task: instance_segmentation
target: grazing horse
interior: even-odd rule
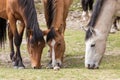
[[[20,50],[20,46],[22,41],[23,31],[24,33],[24,28],[26,27],[27,46],[29,54],[30,54],[31,64],[33,68],[40,68],[41,66],[41,57],[42,51],[45,45],[45,41],[43,37],[43,33],[42,32],[40,28],[39,30],[39,26],[37,18],[37,14],[35,9],[34,0],[0,0],[0,17],[9,21],[9,28],[8,33],[10,45],[11,51],[10,56],[13,62],[14,62],[13,66],[16,68],[24,68],[24,64],[23,64]],[[0,25],[0,31],[2,32],[0,36],[0,43],[2,44],[4,42],[5,38],[5,34],[6,34],[5,32],[6,30],[4,25],[7,23],[4,23],[2,27],[2,25]],[[20,21],[20,25],[17,29],[16,21],[17,22],[18,19]],[[15,43],[16,53],[14,50],[14,45]]]
[[[50,48],[49,53],[50,51],[50,54],[51,60],[49,64],[49,68],[58,69],[60,69],[61,65],[62,66],[63,59],[64,55],[63,57],[65,51],[65,47],[64,34],[66,26],[66,20],[68,13],[69,8],[72,2],[72,0],[43,0],[44,5],[44,9],[45,13],[46,22],[48,29],[46,32],[47,34],[47,42]]]
[[[91,16],[92,11],[93,7],[94,0],[81,0],[82,8],[83,9],[82,18],[84,21],[87,21]]]
[[[86,33],[86,37],[85,42],[86,46],[85,57],[85,67],[86,67],[90,69],[94,69],[99,67],[101,61],[105,51],[106,47],[106,43],[109,32],[111,28],[111,26],[115,18],[115,17],[120,16],[120,0],[96,0],[95,6],[93,10],[93,15],[92,13],[91,19],[88,25],[88,29]]]

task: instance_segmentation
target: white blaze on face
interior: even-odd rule
[[[52,49],[52,66],[54,67],[56,63],[55,56],[55,52],[54,48],[55,44],[56,43],[54,39],[53,39],[51,43]]]
[[[88,40],[87,42],[86,40],[86,47],[85,60],[85,67],[88,67],[88,64],[93,64],[93,57],[95,53],[95,49],[93,49],[91,48],[92,40]],[[93,44],[94,44],[94,43],[93,42]]]

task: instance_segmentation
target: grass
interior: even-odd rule
[[[79,69],[63,69],[59,71],[48,70],[44,69],[40,70],[31,70],[33,69],[25,70],[20,70],[10,69],[2,68],[2,70],[1,69],[0,71],[2,71],[2,75],[1,73],[0,76],[0,80],[119,80],[120,78],[119,78],[120,76],[116,74],[120,74],[120,71],[118,70],[109,70],[111,69],[105,70],[106,69],[102,70],[95,70]],[[10,75],[7,75],[8,74]]]
[[[113,55],[105,55],[103,59],[101,64],[100,69],[96,70],[89,70],[85,68],[84,67],[84,51],[85,47],[84,42],[84,37],[85,33],[83,31],[79,30],[71,29],[67,29],[65,34],[66,48],[64,63],[64,67],[59,71],[55,71],[51,69],[46,69],[45,66],[47,63],[49,59],[49,58],[46,57],[46,52],[47,54],[48,47],[45,48],[43,53],[42,60],[43,68],[37,70],[31,69],[30,64],[30,62],[29,62],[25,64],[29,64],[26,69],[21,70],[15,69],[12,68],[11,63],[4,63],[3,65],[1,61],[0,70],[0,80],[120,80],[120,56],[112,54]],[[110,34],[110,35],[107,42],[107,51],[108,53],[114,51],[112,50],[116,50],[120,49],[120,47],[118,44],[119,40],[118,37],[120,32],[119,32],[115,34]],[[28,54],[24,54],[27,53],[26,49],[25,44],[22,44],[22,53],[23,61],[25,62],[27,62],[23,59],[27,57],[29,60],[29,58]],[[8,55],[8,48],[4,48],[6,49],[4,51],[2,50],[1,52],[7,52],[4,54]]]

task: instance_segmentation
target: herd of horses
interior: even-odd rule
[[[31,65],[34,69],[38,69],[41,68],[41,55],[46,43],[48,44],[49,48],[48,52],[50,55],[51,60],[50,61],[48,67],[57,70],[61,68],[62,66],[64,55],[65,49],[65,45],[64,34],[66,27],[66,19],[68,14],[69,8],[73,1],[74,0],[43,0],[46,23],[48,29],[43,31],[40,28],[38,22],[37,15],[34,3],[34,0],[0,0],[0,42],[1,48],[4,44],[6,39],[7,33],[6,35],[7,30],[6,27],[8,27],[8,34],[10,50],[10,59],[12,60],[14,68],[25,68],[24,63],[23,65],[20,49],[21,44],[24,31],[26,29],[27,47],[31,61]],[[87,14],[88,14],[88,9],[90,9],[90,14],[89,16],[90,20],[88,24],[88,28],[86,32],[85,42],[86,46],[85,57],[85,66],[89,69],[94,69],[98,68],[101,60],[105,51],[106,45],[107,36],[108,36],[111,26],[116,17],[119,17],[120,13],[120,0],[96,0],[93,7],[93,4],[94,0],[82,0],[83,14],[82,13],[83,16]],[[20,20],[18,28],[16,23]],[[46,39],[44,39],[44,36],[46,36]],[[14,48],[15,45],[15,50]]]

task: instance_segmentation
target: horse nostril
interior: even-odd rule
[[[95,68],[95,64],[92,64],[94,65],[90,68],[93,69]]]
[[[38,67],[33,67],[33,69],[41,69]]]
[[[90,64],[88,64],[88,69],[90,69]]]
[[[95,64],[92,65],[88,64],[88,69],[94,69],[95,68]]]
[[[36,67],[33,67],[33,69],[36,69]]]
[[[57,63],[58,66],[61,67],[60,63]]]
[[[95,66],[97,65],[93,64],[93,65],[88,64],[88,69],[98,69],[100,68]]]
[[[99,69],[99,67],[96,67],[96,69]]]

